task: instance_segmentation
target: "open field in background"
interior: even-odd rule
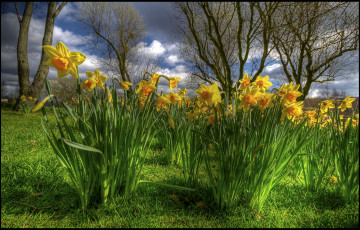
[[[281,183],[273,189],[265,203],[262,214],[258,214],[242,202],[233,210],[226,213],[218,210],[211,200],[211,189],[208,183],[204,165],[200,174],[203,182],[197,192],[187,192],[145,183],[139,185],[138,192],[129,199],[124,199],[120,195],[107,204],[89,209],[85,215],[81,215],[76,195],[71,186],[65,171],[57,160],[41,127],[42,112],[32,113],[26,118],[20,113],[13,112],[8,108],[1,108],[1,227],[7,228],[12,227],[162,227],[309,227],[331,228],[336,227],[359,227],[359,202],[346,204],[342,199],[338,185],[329,183],[327,187],[315,192],[307,191],[300,179],[291,173]],[[143,172],[142,179],[176,185],[185,185],[180,176],[182,168],[172,165],[168,165],[160,144],[155,140],[147,157]],[[55,117],[50,114],[51,123],[55,125]]]

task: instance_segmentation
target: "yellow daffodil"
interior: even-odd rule
[[[200,95],[201,100],[207,103],[207,105],[212,106],[216,106],[218,102],[219,103],[221,102],[221,98],[217,83],[213,83],[215,84],[208,86],[201,84],[200,85],[201,88],[197,89],[195,92]]]
[[[355,114],[355,117],[358,121],[359,119],[359,114]]]
[[[255,81],[255,82],[252,83],[253,85],[258,87],[261,88],[268,89],[271,85],[272,87],[272,83],[269,80],[269,76],[267,75],[264,77],[258,76]]]
[[[180,97],[185,97],[186,93],[187,93],[189,92],[185,89],[187,88],[185,88],[181,90],[180,89],[178,93]]]
[[[55,47],[48,45],[41,46],[46,54],[49,58],[46,62],[45,65],[49,66],[54,67],[57,69],[58,78],[61,78],[69,74],[70,74],[76,78],[78,78],[78,75],[76,66],[80,65],[81,64],[85,61],[86,57],[85,55],[79,52],[69,52],[68,48],[60,41],[59,41]]]
[[[180,82],[180,77],[172,77],[174,78],[170,78],[169,81],[169,87],[172,92],[173,90],[174,89],[172,88],[177,87],[177,83]]]
[[[309,125],[314,125],[316,121],[316,116],[315,118],[316,114],[316,110],[311,110],[313,111],[306,111],[305,113],[305,117],[309,120],[307,121],[311,124]]]
[[[181,101],[181,99],[178,95],[177,93],[169,92],[169,93],[168,97],[171,103],[171,104],[175,104],[179,101]]]
[[[336,99],[327,99],[329,100],[325,100],[320,103],[320,109],[322,113],[327,113],[328,109],[331,108],[335,108],[335,105],[333,104],[335,100]]]
[[[184,98],[184,99],[188,106],[190,106],[191,102],[192,103],[190,99],[191,98],[185,97]]]
[[[26,98],[23,94],[20,98],[21,101],[24,102],[26,101]]]
[[[158,81],[158,78],[162,75],[160,74],[154,74],[151,76],[151,80],[150,80],[153,84],[154,85],[155,85],[157,81],[160,82],[160,80]]]
[[[213,114],[204,118],[208,119],[207,120],[207,125],[206,123],[207,126],[211,124],[211,125],[215,124],[215,115]]]
[[[112,100],[112,95],[108,86],[106,87],[107,99],[110,104]]]
[[[152,85],[151,81],[149,81],[141,80],[139,84],[139,86],[135,93],[137,93],[140,98],[143,97],[147,97],[150,93],[155,91],[156,89],[156,87]]]
[[[198,119],[198,114],[194,112],[185,112],[186,115],[188,120],[192,122]]]
[[[339,181],[337,179],[333,174],[331,178],[330,177],[330,182],[332,183],[336,183]]]
[[[346,108],[352,108],[352,103],[355,99],[356,98],[351,98],[350,95],[343,100],[341,102],[338,108],[340,108],[342,112],[346,110]]]
[[[175,128],[174,123],[174,121],[172,117],[168,114],[168,121],[171,128],[174,129]]]
[[[95,79],[96,83],[96,86],[101,88],[104,89],[104,85],[102,85],[106,82],[107,78],[106,76],[102,75],[100,75],[100,72],[97,68],[94,72],[90,72],[88,71],[87,70],[86,75],[89,79],[91,78]]]
[[[95,87],[97,85],[97,81],[93,78],[90,78],[81,83],[80,87],[82,87],[80,88],[86,87],[88,91],[92,91]]]
[[[114,79],[119,83],[119,84],[122,89],[126,91],[129,90],[129,86],[133,85],[132,84],[132,83],[125,81],[121,82],[123,81],[121,81],[117,78]]]
[[[281,120],[284,120],[285,117],[287,117],[287,119],[291,119],[295,117],[295,118],[299,116],[303,113],[302,109],[303,105],[303,101],[298,101],[300,102],[297,102],[290,104],[283,109],[282,113]]]
[[[284,96],[286,92],[288,87],[286,83],[284,84],[280,87],[280,88],[277,93],[277,95],[282,97],[283,96]]]
[[[243,108],[246,112],[250,107],[251,105],[254,106],[257,104],[257,100],[259,96],[259,88],[255,87],[251,88],[252,87],[247,87],[240,96],[240,103],[239,108]]]
[[[132,83],[125,81],[124,82],[120,82],[120,86],[122,89],[126,91],[129,90],[129,86],[133,85],[132,84]]]
[[[51,95],[50,95],[46,97],[42,100],[36,105],[35,104],[34,108],[30,111],[35,112],[41,109],[44,105],[48,99],[54,96],[52,93]]]
[[[293,82],[290,82],[289,86],[288,86],[286,91],[282,99],[282,105],[284,105],[292,103],[296,101],[297,97],[298,97],[303,94],[302,93],[296,90],[298,90],[300,86],[300,84],[296,85],[293,85]]]
[[[167,104],[170,104],[171,103],[167,96],[165,95],[160,95],[162,96],[158,96],[156,102],[156,108],[158,112],[161,108],[164,108],[166,111],[167,107]]]
[[[324,113],[320,111],[319,113],[319,117],[318,118],[319,122],[326,120],[328,116],[327,113]]]
[[[251,82],[250,83],[252,76],[248,77],[248,74],[246,73],[243,79],[239,80],[239,82],[241,85],[239,89],[239,90],[243,90],[247,87],[250,86]]]
[[[263,114],[265,109],[265,108],[269,108],[273,107],[273,102],[271,102],[275,99],[276,95],[274,94],[268,94],[264,92],[262,94],[261,92],[258,98],[257,105],[260,109]]]

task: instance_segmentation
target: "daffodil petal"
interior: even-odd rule
[[[92,78],[94,74],[93,72],[87,71],[86,70],[86,75],[88,78]]]
[[[46,66],[55,67],[52,62],[52,58],[49,58],[46,62],[45,64]]]
[[[52,57],[57,57],[61,56],[60,54],[55,47],[49,45],[46,45],[42,46],[43,49],[46,54],[50,59],[50,61]]]
[[[86,57],[85,55],[79,52],[70,52],[70,57],[72,62],[77,66],[81,64],[85,61]]]
[[[57,70],[58,77],[59,79],[63,77],[68,75],[70,73],[66,70]]]
[[[70,74],[76,78],[78,78],[77,70],[75,65],[73,64],[69,67],[68,71],[69,69],[69,74]]]
[[[46,97],[42,100],[36,105],[35,106],[35,107],[30,111],[35,112],[39,110],[43,107],[45,103],[49,98],[55,96],[52,94]]]
[[[96,69],[94,72],[95,77],[99,77],[100,76],[100,72],[99,69]]]
[[[56,48],[61,55],[59,56],[64,57],[70,57],[70,53],[67,47],[60,41],[59,41],[56,46]]]
[[[98,77],[101,82],[106,82],[108,78],[108,77],[103,75],[99,75]]]

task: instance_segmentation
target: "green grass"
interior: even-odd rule
[[[359,227],[359,202],[347,204],[342,200],[340,191],[337,184],[329,184],[326,188],[313,192],[307,191],[300,179],[291,174],[279,185],[272,190],[264,206],[262,213],[258,214],[246,205],[246,201],[241,201],[235,209],[227,212],[218,210],[211,200],[211,191],[204,171],[201,172],[201,183],[197,192],[191,192],[181,191],[153,184],[144,183],[140,184],[136,194],[126,200],[120,194],[106,205],[95,205],[85,213],[81,213],[75,192],[70,185],[70,181],[65,171],[57,160],[41,127],[42,114],[39,112],[26,117],[7,108],[1,108],[1,228],[36,227],[115,227],[119,228],[126,227],[230,227],[248,228],[252,227],[293,228],[322,227],[320,228]],[[161,148],[161,143],[153,143],[152,150],[148,155],[144,166],[142,179],[176,185],[184,185],[181,175],[181,168],[173,165],[169,166]],[[172,194],[176,194],[180,200],[170,199]],[[50,123],[55,124],[55,118],[50,114]],[[195,204],[201,201],[206,206],[200,207]]]

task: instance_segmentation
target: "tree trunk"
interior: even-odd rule
[[[45,54],[44,50],[42,48],[42,51],[40,63],[36,74],[35,75],[32,85],[29,87],[28,94],[34,98],[38,98],[41,92],[45,82],[45,80],[49,71],[49,67],[44,65],[49,57]],[[49,2],[48,4],[48,8],[46,21],[44,34],[43,38],[42,45],[52,45],[53,36],[54,22],[55,18],[54,15],[56,11],[57,2]]]
[[[28,97],[38,98],[43,88],[47,75],[49,71],[49,67],[44,65],[48,58],[43,49],[42,50],[41,58],[40,63],[32,84],[30,84],[29,75],[29,69],[27,51],[28,31],[30,22],[33,3],[31,3],[31,10],[28,16],[28,22],[26,27],[26,31],[22,30],[22,26],[26,13],[24,11],[24,16],[20,23],[20,27],[18,44],[18,61],[20,67],[20,60],[25,62],[26,66],[22,66],[26,72],[18,67],[18,72],[20,91],[20,95],[18,96],[24,95]],[[44,34],[43,38],[42,45],[52,45],[54,24],[55,19],[67,2],[63,2],[56,10],[57,2],[49,2],[46,21]],[[19,110],[19,101],[19,97],[14,108],[15,110]],[[26,3],[25,10],[26,11],[28,3]],[[22,46],[19,46],[20,42]]]
[[[17,47],[18,72],[18,79],[20,88],[19,92],[19,96],[28,94],[28,89],[30,84],[29,79],[29,67],[27,51],[28,37],[29,28],[34,2],[26,2],[24,11],[22,19],[18,16],[20,26]],[[20,99],[18,98],[16,103],[13,110],[19,110],[19,105]]]

